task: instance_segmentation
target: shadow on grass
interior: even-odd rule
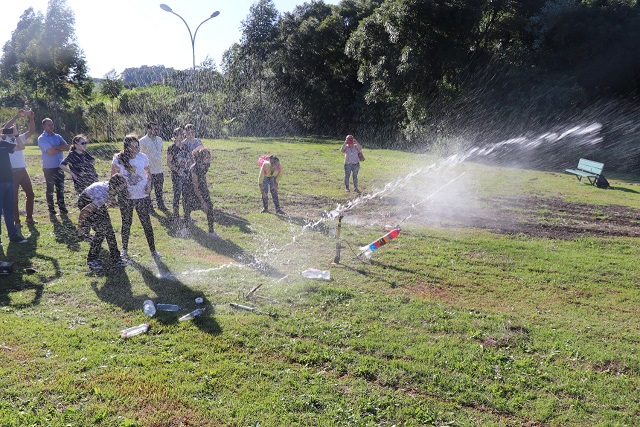
[[[623,187],[613,187],[613,186],[608,189],[613,190],[629,193],[638,194],[640,193],[640,192],[635,190]]]
[[[61,214],[62,222],[56,215],[50,215],[50,220],[53,227],[54,235],[57,242],[66,244],[69,249],[75,252],[79,251],[80,247],[75,226],[67,214]]]
[[[43,294],[44,284],[62,276],[58,259],[37,253],[39,232],[33,225],[29,225],[30,236],[27,243],[8,243],[6,258],[2,246],[0,246],[0,259],[14,260],[13,271],[10,275],[0,277],[0,306],[12,306],[18,308],[22,308],[39,304]],[[33,290],[33,296],[31,301],[24,303],[12,304],[11,293],[28,291]],[[38,268],[34,268],[34,260],[38,260]],[[51,267],[44,269],[43,263]]]
[[[218,323],[213,317],[213,308],[208,301],[196,307],[195,298],[203,295],[195,292],[176,278],[165,264],[160,260],[156,260],[159,274],[155,274],[152,270],[141,264],[134,262],[131,266],[140,273],[146,285],[156,294],[158,298],[153,298],[147,295],[134,295],[126,269],[114,269],[104,270],[98,274],[105,276],[105,284],[100,287],[97,280],[92,281],[91,286],[98,297],[104,301],[117,306],[126,311],[134,311],[141,310],[145,300],[154,299],[154,303],[163,303],[176,304],[182,308],[177,312],[166,312],[158,311],[153,318],[156,322],[166,325],[177,323],[178,318],[197,308],[205,308],[205,313],[192,320],[202,331],[212,334],[218,334],[222,331]]]

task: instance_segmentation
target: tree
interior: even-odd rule
[[[107,139],[112,142],[113,123],[114,125],[114,99],[118,99],[124,88],[124,84],[122,78],[117,75],[116,71],[113,69],[104,76],[104,79],[101,84],[101,93],[104,95],[109,97],[111,101],[111,113],[110,122],[107,131]]]

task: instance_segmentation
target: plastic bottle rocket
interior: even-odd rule
[[[183,316],[178,319],[179,321],[183,321],[190,320],[202,314],[205,310],[204,308],[199,308]]]
[[[156,312],[156,308],[152,300],[145,300],[143,304],[143,310],[144,314],[150,317],[154,316]]]
[[[372,252],[376,250],[398,236],[400,232],[399,228],[395,228],[388,233],[382,237],[366,246],[360,247],[360,252],[359,256],[364,254],[365,258],[370,258]]]
[[[150,329],[150,325],[145,323],[132,327],[120,331],[120,334],[122,338],[129,338],[146,332]]]
[[[156,305],[156,309],[159,311],[168,311],[172,312],[181,310],[179,306],[175,304],[168,304],[160,303]]]

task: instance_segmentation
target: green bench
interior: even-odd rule
[[[581,158],[576,169],[567,169],[564,171],[575,175],[580,183],[583,177],[586,177],[591,185],[594,185],[596,179],[602,172],[604,167],[603,163]]]

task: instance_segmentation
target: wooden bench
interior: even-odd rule
[[[565,171],[572,174],[576,175],[579,183],[583,177],[586,177],[591,185],[594,185],[596,179],[602,172],[604,167],[603,163],[581,158],[576,169],[566,169]]]

